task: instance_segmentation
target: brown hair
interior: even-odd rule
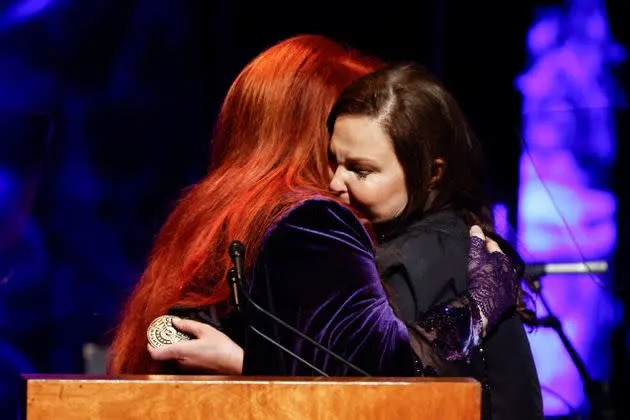
[[[494,232],[494,224],[490,204],[485,195],[483,159],[480,144],[470,127],[457,102],[438,80],[422,67],[413,63],[400,63],[389,65],[361,78],[346,89],[335,103],[327,122],[329,133],[332,133],[336,119],[344,115],[360,115],[374,118],[391,139],[394,150],[404,172],[409,199],[406,207],[401,214],[392,221],[386,223],[386,233],[394,234],[414,220],[446,207],[451,208],[458,212],[469,226],[480,225],[487,234],[499,242],[502,249],[511,257],[522,276],[524,264],[514,249]],[[534,314],[526,305],[523,298],[531,299],[521,287],[518,310],[525,322],[533,318]],[[446,165],[441,177],[433,183],[434,163],[440,157]]]

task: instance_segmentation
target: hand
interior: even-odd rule
[[[484,330],[493,327],[507,310],[515,306],[518,298],[518,289],[519,279],[512,261],[503,253],[497,243],[490,238],[486,238],[479,226],[472,226],[470,230],[471,244],[468,261],[469,286],[468,291],[472,298],[478,306],[482,315],[482,322]]]
[[[161,361],[175,360],[180,368],[185,370],[204,371],[226,374],[241,374],[243,362],[243,350],[226,335],[209,325],[200,322],[174,317],[172,321],[175,328],[194,337],[192,340],[179,342],[158,348],[153,347],[147,344],[148,351],[153,359]]]

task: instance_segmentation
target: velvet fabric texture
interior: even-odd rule
[[[414,376],[414,358],[406,325],[396,317],[383,288],[374,260],[374,249],[369,235],[356,217],[347,209],[335,202],[323,199],[314,199],[306,201],[292,210],[268,230],[261,250],[246,286],[253,301],[318,342],[374,376]],[[248,329],[246,334],[243,373],[247,375],[277,375],[306,376],[319,374]],[[251,325],[331,376],[360,376],[355,371],[271,320],[255,311],[250,311]]]

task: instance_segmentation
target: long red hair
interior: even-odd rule
[[[157,373],[165,371],[165,365],[151,359],[146,348],[146,329],[154,318],[165,313],[174,305],[197,307],[224,303],[230,294],[225,275],[231,266],[227,250],[229,242],[238,239],[247,246],[246,265],[250,269],[260,248],[263,235],[273,222],[298,203],[310,197],[326,195],[329,181],[327,155],[329,137],[326,126],[326,118],[335,100],[347,85],[381,65],[377,60],[365,57],[327,38],[316,35],[302,35],[285,40],[266,50],[246,66],[233,83],[222,105],[213,140],[210,170],[204,178],[185,193],[158,234],[146,268],[127,305],[111,348],[109,370],[111,374],[132,373]]]

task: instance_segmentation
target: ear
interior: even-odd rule
[[[435,188],[435,187],[443,177],[447,165],[443,158],[439,158],[434,159],[432,167],[432,173],[431,178],[429,184],[429,188]]]

